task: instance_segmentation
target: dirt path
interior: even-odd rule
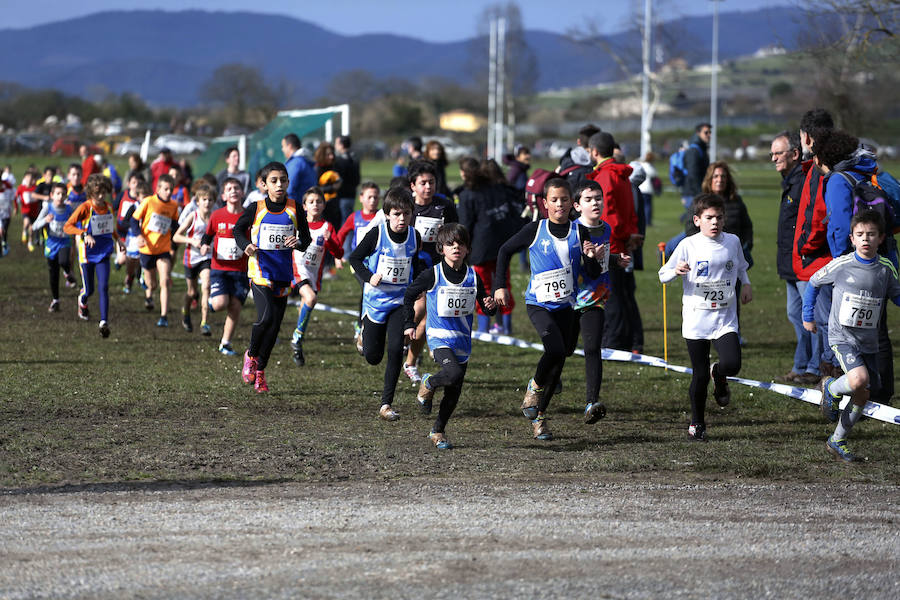
[[[451,485],[439,480],[307,485],[289,484],[183,487],[159,485],[116,491],[100,487],[44,493],[7,492],[0,497],[0,598],[244,597],[389,598],[588,597],[594,598],[699,597],[900,597],[900,513],[897,509],[898,487],[746,484],[667,484],[629,479],[609,484],[554,480],[543,484],[487,481]]]

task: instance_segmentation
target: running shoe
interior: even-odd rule
[[[128,285],[124,285],[122,289],[122,293],[125,295],[129,295],[131,293],[131,289]]]
[[[520,407],[525,417],[531,420],[536,419],[537,415],[539,402],[543,388],[538,388],[535,384],[532,378],[528,383],[523,401]]]
[[[429,433],[428,437],[432,442],[437,449],[442,450],[448,450],[453,448],[453,445],[446,438],[442,432],[435,432],[433,431]]]
[[[193,329],[191,318],[189,314],[188,315],[184,315],[182,321],[182,325],[185,331],[191,333]]]
[[[55,300],[52,300],[50,305],[48,308],[48,312],[59,312],[60,310],[60,301],[57,299],[53,299]]]
[[[822,399],[820,405],[820,409],[825,419],[832,423],[837,422],[839,415],[839,408],[840,398],[833,395],[830,391],[829,387],[831,382],[835,381],[834,377],[826,377],[821,380],[820,387],[821,395]]]
[[[28,241],[27,232],[23,230],[21,237],[21,243],[24,244]]]
[[[255,375],[254,388],[257,393],[261,393],[268,392],[269,390],[265,376],[264,371],[260,370],[256,370]]]
[[[148,287],[145,282],[144,279],[143,273],[142,272],[139,279],[139,283],[142,289],[146,290]]]
[[[422,379],[417,396],[417,401],[420,407],[421,413],[427,415],[432,413],[432,404],[435,391],[428,387],[427,383],[433,375],[430,374],[425,374]]]
[[[168,320],[166,316],[160,316],[156,323],[156,327],[163,328],[168,327],[169,325]]]
[[[154,310],[154,303],[152,298],[149,298],[145,297],[144,302],[145,310],[150,311]]]
[[[410,365],[404,364],[404,372],[411,381],[413,385],[418,385],[422,380],[421,376],[419,375],[418,370],[416,365]]]
[[[692,441],[705,442],[707,441],[706,428],[705,424],[691,424],[688,429],[688,436]]]
[[[587,424],[593,424],[605,417],[606,413],[605,405],[599,402],[588,403],[584,411],[584,422]]]
[[[249,351],[245,351],[242,369],[242,377],[245,383],[254,385],[257,371],[257,361],[256,357],[249,357]],[[224,346],[220,346],[220,353],[221,351]]]
[[[110,334],[110,328],[106,320],[101,320],[99,323],[99,332],[102,338],[108,338]]]
[[[224,355],[229,356],[236,356],[237,352],[233,349],[230,343],[220,344],[218,348],[218,352]]]
[[[826,451],[837,459],[847,462],[856,462],[864,460],[853,453],[850,450],[845,439],[838,440],[834,440],[832,434],[826,442]]]
[[[390,404],[383,404],[379,411],[379,417],[384,420],[389,421],[396,421],[400,419],[400,415],[394,410],[392,408]]]
[[[201,335],[208,337],[211,336],[211,328],[208,324],[204,322],[205,323],[201,323]]]
[[[718,362],[714,362],[710,368],[710,375],[713,381],[714,386],[713,391],[713,396],[716,403],[723,408],[727,406],[730,402],[730,388],[725,377],[718,378],[714,375]]]
[[[503,330],[502,326],[498,323],[495,323],[490,327],[489,332],[492,335],[501,335],[503,334]]]
[[[70,274],[66,276],[65,281],[65,286],[68,288],[74,288],[76,285],[76,281],[74,277]]]
[[[553,439],[553,437],[546,423],[546,417],[540,416],[532,420],[533,434],[534,439],[545,441],[549,441]]]
[[[6,256],[8,255],[10,250],[8,244],[4,242],[2,245],[2,256]]]
[[[290,345],[292,350],[292,356],[294,361],[297,366],[305,366],[305,357],[303,352],[302,343],[302,339],[296,339],[291,341]]]
[[[90,318],[88,306],[83,304],[79,301],[77,305],[78,317],[82,320],[86,321]]]
[[[29,252],[33,252],[35,250],[35,246],[29,241],[27,245],[27,248]]]

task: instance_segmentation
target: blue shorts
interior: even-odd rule
[[[168,251],[164,253],[156,254],[140,254],[140,261],[142,269],[151,270],[155,270],[157,267],[157,261],[162,260],[168,260],[171,264],[172,256]]]
[[[249,281],[245,272],[235,271],[227,271],[212,269],[210,271],[210,298],[222,295],[227,295],[238,299],[243,305],[249,293]]]
[[[881,388],[880,374],[877,368],[877,353],[860,353],[853,346],[846,344],[837,344],[831,346],[835,356],[838,360],[842,369],[846,373],[853,369],[861,366],[865,367],[868,372],[869,380],[869,389],[876,390]]]

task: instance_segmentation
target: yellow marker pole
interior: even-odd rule
[[[667,308],[666,304],[667,300],[666,295],[666,284],[663,282],[662,287],[663,326],[664,352],[665,371],[668,371],[667,340]],[[661,268],[665,263],[665,242],[658,242],[658,253]]]

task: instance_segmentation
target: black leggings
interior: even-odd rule
[[[448,348],[438,348],[433,351],[435,361],[441,366],[440,371],[430,377],[429,382],[432,388],[443,387],[444,390],[437,417],[431,429],[436,432],[444,432],[445,427],[458,403],[467,368],[468,362],[460,364],[454,352]]]
[[[741,369],[741,351],[738,334],[732,332],[726,334],[715,340],[697,339],[685,339],[693,373],[689,391],[692,413],[692,424],[705,424],[705,408],[707,396],[707,388],[710,381],[710,362],[709,357],[711,345],[715,347],[719,358],[719,363],[715,374],[717,379],[723,379],[728,376],[735,376]]]
[[[52,297],[53,300],[59,300],[59,271],[61,268],[67,277],[70,272],[70,248],[64,247],[57,252],[56,256],[47,258],[47,262],[49,273],[49,279]]]
[[[367,317],[363,317],[363,354],[367,362],[372,365],[378,365],[385,356],[385,342],[387,341],[386,363],[381,404],[392,404],[403,361],[404,325],[404,312],[401,305],[388,314],[384,323],[379,324],[372,321]]]
[[[257,320],[253,325],[251,332],[250,343],[248,352],[249,356],[257,358],[257,369],[261,371],[265,369],[277,338],[286,308],[288,296],[276,297],[273,288],[250,282],[253,293],[253,299],[257,309]]]
[[[554,311],[550,311],[542,307],[531,305],[526,305],[526,311],[541,339],[544,351],[539,360],[533,377],[536,385],[544,388],[538,408],[539,412],[544,412],[548,407],[560,378],[566,358],[574,350],[575,318],[575,312],[573,308],[569,307]]]
[[[580,312],[580,318],[575,321],[576,332],[573,336],[573,341],[577,341],[579,328],[583,340],[585,360],[586,399],[587,405],[598,401],[603,376],[601,354],[605,315],[604,308],[594,307]]]

